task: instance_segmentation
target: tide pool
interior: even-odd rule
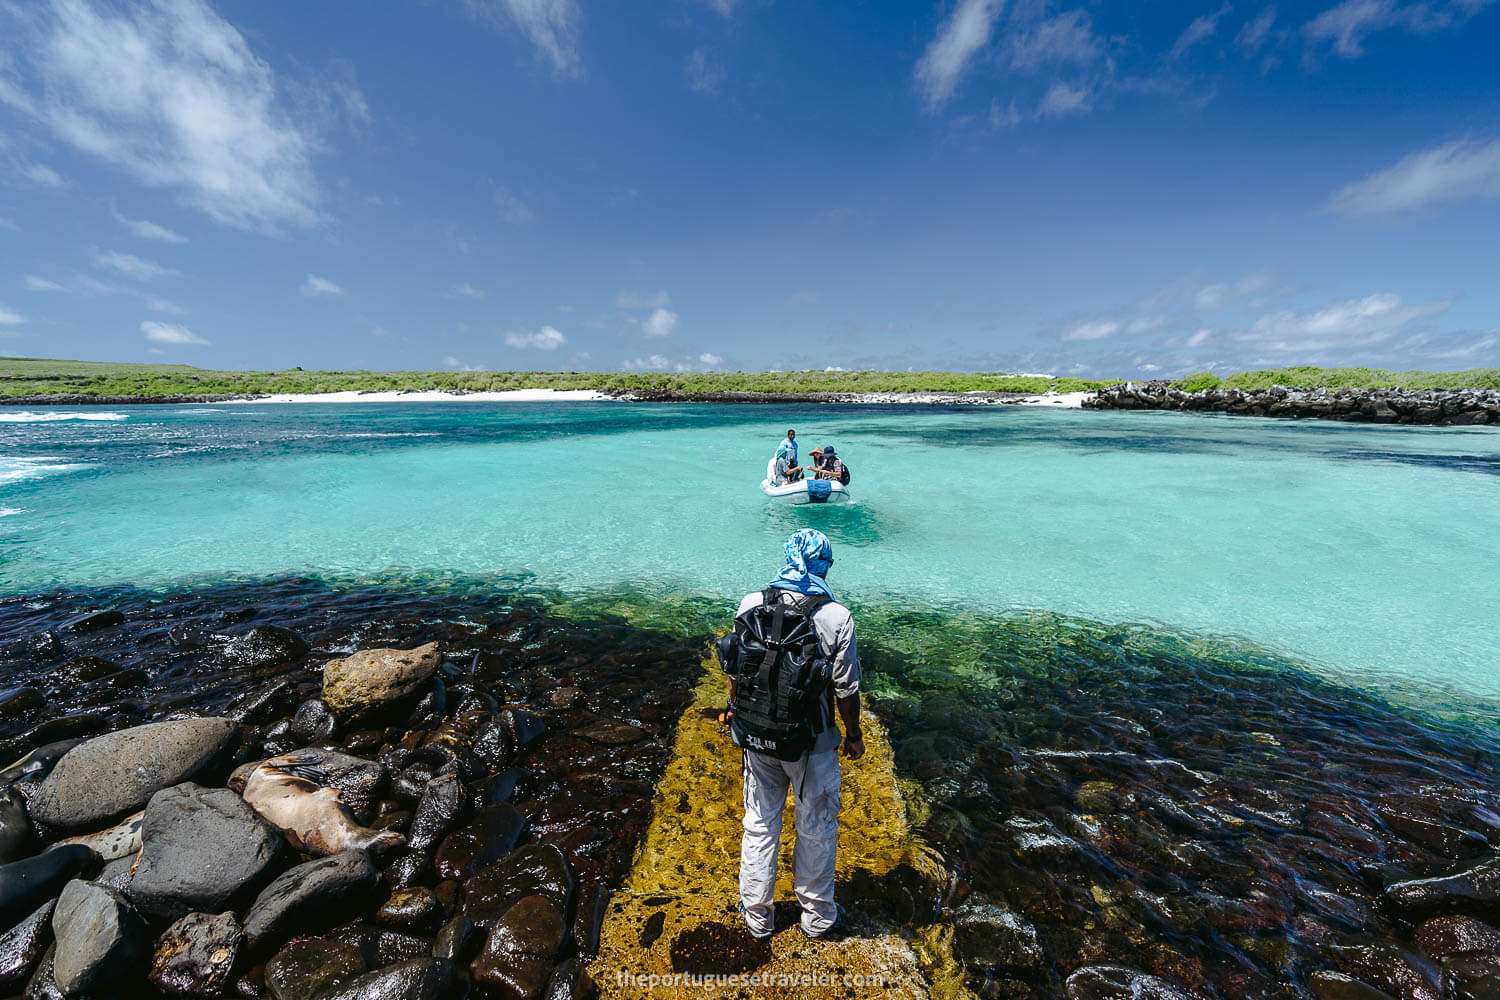
[[[1500,433],[1490,429],[1377,427],[1180,414],[885,406],[454,402],[29,409],[0,420],[0,589],[15,594],[126,583],[155,589],[203,580],[308,575],[351,578],[388,573],[529,574],[537,586],[584,593],[628,586],[650,594],[703,595],[729,602],[770,580],[787,533],[804,524],[824,529],[837,546],[832,588],[851,604],[993,615],[1033,608],[1103,622],[1149,622],[1176,631],[1235,636],[1365,685],[1402,687],[1460,700],[1500,698],[1500,636],[1487,600],[1500,582]],[[853,506],[793,508],[772,504],[756,488],[772,449],[791,425],[804,451],[831,442],[853,470]]]

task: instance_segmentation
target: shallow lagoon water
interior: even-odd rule
[[[1409,688],[1420,701],[1500,698],[1500,637],[1484,598],[1500,584],[1500,433],[1487,429],[1380,427],[1175,414],[980,408],[455,402],[435,404],[250,404],[10,411],[0,426],[0,588],[13,593],[127,583],[151,589],[193,580],[309,574],[348,578],[383,572],[529,573],[537,585],[585,594],[619,587],[730,600],[770,578],[787,532],[805,523],[827,530],[838,548],[833,587],[850,604],[1002,614],[1031,608],[1103,622],[1152,622],[1176,630],[1238,637],[1366,685]],[[803,450],[833,442],[853,468],[853,506],[787,509],[768,502],[756,489],[766,458],[787,426],[798,427]]]

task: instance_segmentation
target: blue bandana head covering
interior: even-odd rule
[[[798,456],[798,448],[795,441],[789,437],[784,439],[778,446],[776,454],[776,458],[786,457],[791,464],[795,464]]]
[[[807,595],[819,594],[833,600],[833,595],[824,579],[833,561],[831,542],[823,533],[814,529],[804,528],[792,533],[784,548],[787,564],[770,583],[770,587],[791,590]]]

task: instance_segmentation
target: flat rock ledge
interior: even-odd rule
[[[1261,390],[1208,389],[1196,392],[1183,391],[1163,379],[1105,387],[1082,401],[1082,408],[1110,410],[1179,410],[1253,416],[1325,419],[1351,422],[1438,425],[1500,425],[1500,391],[1476,389],[1411,391],[1398,388],[1376,389],[1306,389],[1276,386]]]

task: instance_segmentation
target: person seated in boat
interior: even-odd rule
[[[832,446],[828,446],[821,449],[815,449],[811,452],[815,470],[814,478],[841,481],[843,472],[843,466]]]
[[[795,459],[788,456],[784,449],[778,449],[774,465],[772,480],[772,486],[780,486],[799,481],[803,478],[804,471],[802,467],[795,465]]]

